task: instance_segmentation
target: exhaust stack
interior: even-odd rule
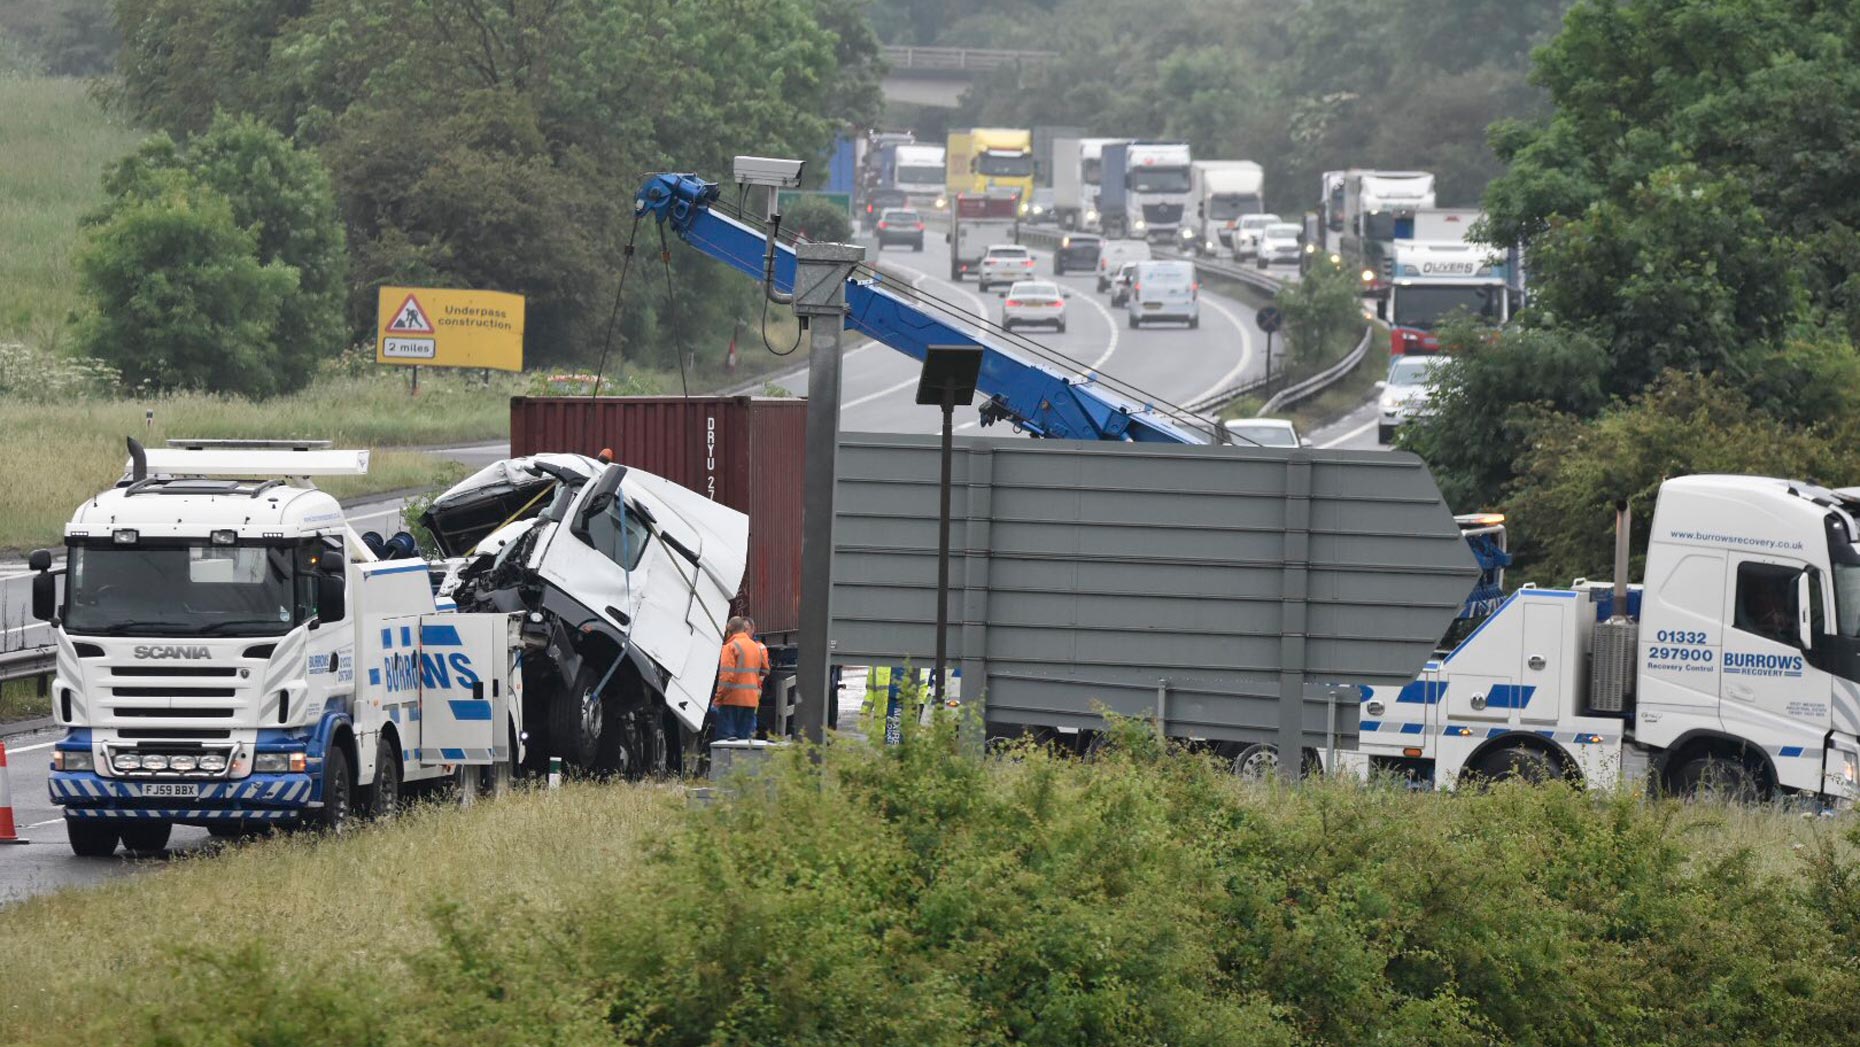
[[[1619,620],[1627,618],[1627,608],[1629,561],[1629,539],[1631,527],[1631,510],[1626,499],[1619,499],[1615,504],[1616,513],[1615,532],[1615,556],[1614,560],[1612,618]]]
[[[139,481],[146,479],[148,470],[146,453],[139,441],[132,437],[126,437],[128,452],[132,462],[131,473],[131,481]]]
[[[1598,622],[1593,626],[1589,692],[1585,704],[1590,715],[1625,716],[1632,708],[1639,651],[1637,619],[1630,618],[1628,600],[1629,541],[1631,514],[1626,499],[1615,502],[1616,518],[1616,540],[1611,612],[1607,621]]]

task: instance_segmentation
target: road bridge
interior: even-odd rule
[[[954,47],[921,47],[896,45],[882,49],[888,70],[882,84],[886,101],[939,108],[955,108],[962,94],[977,76],[1005,68],[1025,70],[1057,57],[1052,51],[1000,50]]]

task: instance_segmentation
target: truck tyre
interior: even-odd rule
[[[1242,747],[1232,760],[1230,766],[1235,777],[1252,782],[1264,782],[1277,773],[1279,762],[1276,746],[1263,743],[1253,743]]]
[[[1387,424],[1378,424],[1378,444],[1383,445],[1387,445],[1391,443],[1394,437],[1395,427]]]
[[[601,678],[585,664],[577,677],[574,686],[564,693],[560,693],[548,705],[548,732],[552,755],[558,756],[571,766],[583,770],[592,768],[596,760],[605,719],[604,703],[600,695],[593,693]]]
[[[1679,767],[1673,777],[1674,790],[1678,795],[1690,799],[1717,799],[1740,803],[1760,802],[1768,799],[1770,792],[1765,781],[1742,762],[1718,754],[1707,754],[1688,761]]]
[[[1536,785],[1546,784],[1562,777],[1560,764],[1551,756],[1538,749],[1519,746],[1508,746],[1484,754],[1468,771],[1479,781],[1492,782],[1507,780],[1517,780]]]
[[[107,858],[114,855],[118,844],[118,831],[112,823],[105,821],[79,820],[67,818],[66,822],[68,839],[73,853],[80,857]]]
[[[172,830],[172,823],[151,821],[146,822],[138,821],[123,826],[120,831],[121,839],[126,850],[138,855],[153,855],[162,852],[168,843]]]
[[[353,813],[354,789],[353,775],[347,753],[338,745],[332,744],[327,751],[324,760],[322,788],[322,808],[306,812],[303,826],[338,833],[345,829]]]
[[[362,791],[362,808],[366,816],[372,819],[390,818],[401,810],[403,775],[399,755],[387,736],[383,735],[377,741],[375,782]]]

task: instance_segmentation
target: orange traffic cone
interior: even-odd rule
[[[4,741],[0,739],[0,844],[27,844],[31,842],[17,835],[11,799],[5,745]]]

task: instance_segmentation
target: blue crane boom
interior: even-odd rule
[[[921,361],[931,346],[973,346],[984,352],[977,388],[989,398],[981,409],[983,424],[1003,419],[1034,435],[1051,438],[1124,440],[1192,444],[1212,443],[1212,434],[1113,391],[1092,377],[1078,378],[1024,359],[1010,351],[945,322],[883,285],[883,278],[854,278],[846,283],[847,327]],[[762,230],[711,209],[719,187],[689,174],[660,174],[647,180],[636,199],[636,215],[668,223],[680,238],[698,250],[759,281],[763,275],[767,236]],[[792,291],[796,264],[793,249],[778,243],[774,272],[775,290]]]

